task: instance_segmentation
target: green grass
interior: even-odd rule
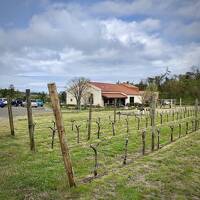
[[[145,156],[141,156],[141,130],[137,131],[137,120],[133,117],[129,117],[129,133],[127,133],[125,120],[126,116],[121,116],[121,120],[116,122],[116,135],[112,137],[112,130],[108,117],[114,115],[112,111],[93,112],[93,119],[91,140],[87,142],[87,130],[86,125],[88,114],[85,110],[79,113],[75,112],[65,112],[64,110],[63,115],[66,132],[67,141],[69,145],[77,187],[72,189],[69,188],[64,168],[59,145],[58,136],[56,135],[54,149],[51,149],[51,130],[47,127],[51,126],[51,121],[54,119],[52,114],[38,115],[33,117],[36,124],[35,134],[36,152],[32,153],[29,149],[29,141],[27,127],[27,121],[25,117],[20,117],[15,120],[16,136],[11,137],[9,131],[8,122],[2,121],[0,128],[0,199],[103,199],[189,199],[196,199],[200,194],[200,181],[199,158],[200,148],[199,146],[200,136],[199,132],[191,133],[185,136],[185,120],[192,120],[193,116],[178,121],[182,124],[182,132],[181,137],[178,141],[178,123],[166,121],[166,116],[163,116],[163,122],[160,139],[161,149]],[[95,144],[99,143],[98,150],[98,173],[100,177],[90,182],[84,183],[85,179],[92,176],[94,160],[93,151],[89,147],[90,143]],[[76,141],[76,131],[71,131],[71,119],[76,120],[76,123],[81,125],[80,140],[80,145]],[[124,153],[124,145],[126,136],[129,138],[128,149],[128,164],[125,166],[122,165]],[[146,137],[146,152],[150,153],[151,145],[151,140],[150,127],[148,127]],[[171,123],[175,123],[174,136],[175,142],[168,144],[170,140],[170,130],[168,126]],[[95,121],[100,116],[102,125],[100,139],[97,139],[97,127]],[[144,117],[141,121],[141,127],[146,126]],[[157,124],[161,119],[157,118]]]

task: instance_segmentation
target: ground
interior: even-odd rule
[[[64,111],[63,116],[74,170],[77,187],[70,189],[68,185],[67,178],[64,169],[57,135],[54,149],[51,149],[51,132],[49,128],[53,119],[52,113],[44,113],[33,116],[36,123],[35,137],[36,147],[36,153],[30,152],[26,117],[19,117],[15,119],[16,136],[10,136],[7,120],[1,120],[0,129],[0,199],[58,199],[146,199],[199,199],[200,197],[200,133],[199,131],[185,135],[185,129],[182,128],[181,138],[178,137],[178,128],[174,132],[174,142],[169,143],[169,129],[163,125],[163,130],[161,127],[161,149],[150,152],[150,135],[147,133],[147,154],[144,156],[141,155],[140,131],[136,130],[137,124],[137,120],[133,118],[129,119],[130,127],[130,132],[126,133],[125,119],[122,116],[116,127],[116,135],[112,137],[112,129],[109,124],[108,116],[112,116],[113,112],[109,111],[93,112],[93,118],[101,117],[102,123],[102,128],[99,140],[96,137],[96,123],[94,122],[92,128],[92,135],[91,142],[87,141],[86,121],[88,114],[86,111],[80,113]],[[90,181],[93,171],[93,153],[89,146],[90,143],[95,144],[100,143],[98,149],[98,177]],[[74,119],[81,125],[80,140],[80,144],[77,144],[76,131],[71,131],[71,120]],[[128,158],[127,165],[122,164],[124,153],[124,142],[126,137],[129,137],[128,152]],[[184,125],[186,119],[181,119]],[[144,121],[140,122],[144,125]]]

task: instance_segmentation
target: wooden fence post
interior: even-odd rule
[[[80,126],[82,125],[77,125],[76,123],[75,127],[76,125],[77,135],[77,143],[79,143],[80,139]]]
[[[182,129],[181,123],[179,123],[179,139],[181,137],[181,133]]]
[[[171,133],[170,132],[171,138],[172,139],[170,139],[172,143],[173,141],[173,137],[174,125],[170,125]]]
[[[194,120],[191,120],[192,126],[192,133],[194,131],[195,127],[194,128],[195,122]]]
[[[173,122],[175,120],[175,116],[174,109],[172,113],[173,117]]]
[[[177,110],[177,121],[179,118],[179,112]]]
[[[74,126],[75,120],[71,120],[71,124],[72,122],[71,127],[72,132],[74,130]]]
[[[160,147],[160,129],[158,127],[157,132],[157,149],[161,148]]]
[[[32,114],[31,100],[30,97],[30,89],[26,89],[26,94],[27,108],[28,124],[29,133],[30,143],[30,147],[31,151],[35,151],[35,147],[34,136],[34,126]]]
[[[138,124],[137,128],[139,131],[140,127],[140,117],[138,115],[137,120]]]
[[[186,117],[187,109],[185,105],[184,114],[184,119]]]
[[[89,104],[90,102],[89,108],[89,112],[88,125],[88,140],[90,140],[91,134],[91,129],[92,115],[92,93],[89,99]]]
[[[114,99],[114,124],[116,121],[116,111],[117,103],[117,99]]]
[[[119,111],[118,116],[119,122],[121,118],[121,111],[120,113]]]
[[[197,127],[198,115],[198,99],[196,99],[195,102],[195,131],[197,131]]]
[[[187,121],[186,123],[186,134],[188,134],[188,129],[189,125]]]
[[[128,142],[128,138],[126,138],[125,143],[125,150],[124,148],[125,151],[123,163],[125,166],[127,159],[127,150]]]
[[[146,130],[142,130],[142,154],[145,155],[145,140],[146,134]]]
[[[113,136],[115,136],[115,122],[113,121],[114,122],[111,121],[112,128]]]
[[[126,123],[127,133],[129,133],[129,123],[128,116],[126,120],[125,118]]]
[[[8,96],[8,112],[9,120],[11,135],[14,136],[15,135],[14,126],[13,118],[12,107],[12,100],[10,96]]]
[[[152,135],[151,146],[151,150],[154,151],[154,147],[155,143],[154,139],[155,135],[155,120],[156,106],[156,102],[155,95],[152,96],[151,105],[151,117],[152,121],[151,119],[152,123]]]
[[[67,174],[70,187],[76,186],[74,179],[74,175],[71,162],[70,155],[67,143],[65,139],[65,130],[61,112],[59,99],[55,83],[50,83],[52,84],[48,84],[48,88],[50,97],[51,98],[52,106],[55,118],[58,133],[61,149],[62,154],[65,168]]]

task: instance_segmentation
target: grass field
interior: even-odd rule
[[[87,121],[88,113],[84,111],[79,113],[75,112],[63,112],[64,122],[67,135],[66,137],[69,145],[77,186],[76,188],[70,189],[69,188],[64,168],[57,136],[56,134],[54,149],[51,149],[51,130],[47,127],[52,126],[51,121],[54,119],[52,114],[38,115],[33,118],[36,123],[35,134],[36,152],[32,153],[29,149],[29,142],[26,117],[20,117],[15,120],[16,136],[11,137],[8,126],[8,122],[2,121],[0,127],[0,199],[145,199],[198,199],[200,195],[200,169],[199,165],[200,141],[200,132],[195,132],[185,135],[185,120],[191,121],[194,117],[192,116],[175,121],[174,137],[175,142],[169,144],[170,138],[170,130],[169,125],[172,122],[166,122],[165,115],[163,118],[164,123],[161,127],[161,134],[160,139],[161,149],[143,157],[141,154],[142,143],[141,136],[141,130],[137,131],[137,120],[133,117],[129,117],[129,132],[127,132],[126,121],[126,116],[121,116],[120,122],[117,117],[115,128],[116,132],[114,137],[112,131],[112,127],[108,117],[114,115],[112,111],[93,112],[92,134],[89,143],[87,140]],[[98,150],[98,171],[99,177],[89,182],[87,181],[93,174],[94,159],[93,152],[89,147],[90,143],[94,145],[99,143]],[[76,124],[81,125],[80,130],[80,143],[77,145],[77,135],[74,126],[74,131],[71,130],[71,120],[76,120]],[[125,140],[128,136],[129,141],[128,146],[128,156],[127,165],[123,167],[124,148]],[[148,127],[146,137],[146,152],[149,153],[151,148],[151,140],[150,127]],[[97,139],[97,126],[95,122],[100,116],[101,122],[101,126],[100,139]],[[181,137],[178,141],[178,123],[182,124]],[[140,126],[145,126],[145,120],[142,118]],[[192,130],[191,122],[188,129]],[[157,123],[161,120],[157,118]]]

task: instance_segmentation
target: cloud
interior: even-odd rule
[[[108,1],[98,2],[92,5],[70,4],[59,3],[51,5],[49,0],[46,10],[42,13],[33,15],[29,22],[27,27],[19,28],[18,27],[7,29],[0,28],[0,56],[1,78],[4,82],[0,87],[4,87],[11,83],[22,89],[25,87],[30,87],[36,90],[44,90],[46,82],[55,81],[64,86],[73,76],[84,76],[96,81],[118,81],[133,80],[138,81],[146,76],[152,75],[162,72],[168,65],[172,71],[177,73],[185,71],[192,65],[199,65],[200,49],[199,43],[193,39],[199,40],[199,24],[195,19],[187,23],[182,21],[177,18],[173,21],[166,21],[161,18],[156,18],[156,13],[160,15],[163,10],[172,8],[171,1],[156,5],[149,1],[143,0],[130,2],[118,1]],[[154,7],[156,12],[148,17],[125,20],[117,15],[125,15],[125,9],[131,16],[131,13],[154,13],[148,10]],[[185,43],[172,42],[169,38],[180,38]],[[109,16],[96,16],[99,12],[104,13],[110,12]],[[179,16],[183,13],[179,9]],[[185,8],[185,4],[180,7]]]

